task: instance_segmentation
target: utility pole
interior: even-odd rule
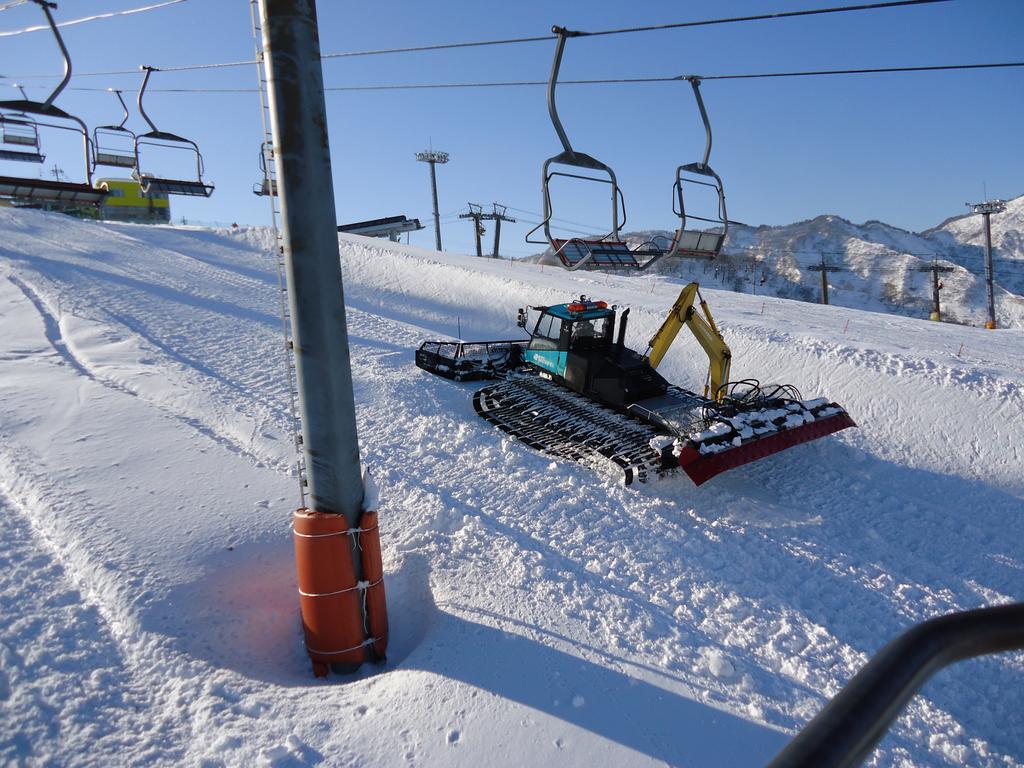
[[[939,278],[939,273],[948,273],[954,271],[954,267],[948,266],[940,266],[936,261],[931,264],[918,267],[919,272],[932,272],[932,308],[930,316],[930,320],[935,321],[941,321],[940,292],[943,286]]]
[[[481,221],[485,216],[482,211],[482,206],[478,204],[468,203],[469,212],[464,214],[460,214],[459,219],[473,219],[474,227],[476,250],[476,257],[482,257],[482,244],[481,239],[485,231]]]
[[[364,543],[365,519],[372,513],[374,520],[370,535],[377,536],[376,513],[362,510],[364,500],[336,219],[315,0],[260,0],[260,18],[281,215],[283,253],[285,262],[309,507],[295,511],[293,521],[301,609],[307,648],[317,675],[326,674],[329,666],[338,671],[353,671],[365,660],[369,644],[379,659],[386,644],[386,611],[380,631],[381,612],[366,607],[383,598],[383,593],[372,591],[382,582],[377,573],[380,561]]]
[[[984,202],[972,204],[966,204],[974,214],[983,214],[985,226],[985,263],[987,290],[988,318],[985,328],[996,329],[994,298],[990,216],[994,213],[1000,213],[1004,211],[1006,206],[1005,201],[999,200],[990,200]]]
[[[825,305],[829,305],[828,284],[828,280],[827,276],[829,272],[836,272],[845,271],[844,267],[834,265],[826,264],[824,254],[822,254],[820,265],[812,265],[808,267],[809,271],[816,272],[821,272],[821,303]]]
[[[436,250],[441,251],[442,247],[439,210],[435,167],[437,163],[444,164],[450,161],[448,152],[429,150],[416,153],[417,161],[429,163],[433,203],[433,213],[435,229],[435,234]]]
[[[493,220],[495,224],[494,243],[492,257],[499,258],[499,249],[501,225],[502,221],[507,221],[511,223],[515,223],[515,219],[506,215],[507,206],[503,206],[496,203],[492,203],[492,213],[483,215],[482,219]]]

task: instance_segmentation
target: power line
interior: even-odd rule
[[[88,22],[122,16],[132,15],[186,2],[188,0],[167,0],[150,6],[126,10],[105,13],[59,23],[57,27],[67,27]],[[0,32],[0,38],[15,36],[38,31],[50,29],[49,25],[38,25],[18,30]],[[0,7],[1,11],[11,7],[12,5]],[[28,0],[18,0],[23,3]],[[13,5],[19,4],[16,1]]]
[[[950,0],[896,0],[892,2],[872,3],[866,4],[763,14],[688,22],[682,22],[589,32],[572,32],[573,36],[588,37],[683,28],[768,20],[775,20],[808,16],[852,12],[941,3]]]
[[[559,81],[559,86],[574,85],[603,85],[681,82],[693,76],[703,80],[737,80],[903,73],[916,73],[1017,68],[1024,68],[1024,61],[1017,62],[935,65],[920,66],[801,71],[769,73],[749,73],[714,75],[687,75],[565,80]],[[355,86],[326,86],[325,92],[362,92],[408,90],[467,89],[539,86],[547,86],[549,82],[540,80],[454,83],[387,84]],[[149,92],[220,94],[257,92],[255,88],[152,88]],[[109,91],[109,88],[93,87],[72,87],[67,90],[91,92]],[[170,68],[162,71],[183,71],[179,69]],[[235,64],[224,64],[219,66],[229,67]],[[128,74],[127,71],[109,74]]]
[[[767,20],[778,20],[797,17],[854,12],[950,2],[950,0],[894,0],[884,2],[733,17],[661,24],[587,32],[572,32],[573,36],[592,37],[749,22]],[[320,55],[322,59],[333,59],[458,49],[465,48],[540,42],[557,39],[555,35],[546,35],[517,38],[463,42],[360,51],[329,53]],[[163,71],[187,71],[255,65],[255,60],[170,67],[159,67]],[[130,74],[136,74],[137,70],[113,70],[103,72],[75,73],[79,77]],[[19,79],[33,79],[52,75],[22,75]],[[172,2],[184,2],[184,0],[172,0]]]
[[[562,222],[575,225],[589,229],[595,232],[599,231],[603,228],[586,223],[553,216],[550,220],[554,222]],[[510,210],[520,213],[539,218],[543,218],[543,214],[537,212],[524,209],[520,209],[513,206],[505,206]]]
[[[1024,67],[1024,62],[1006,62],[1001,63],[966,64],[875,68],[832,70],[802,71],[778,73],[735,74],[699,76],[703,80],[726,80],[772,78],[822,76],[899,73],[1004,68]]]

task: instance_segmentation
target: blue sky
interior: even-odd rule
[[[931,227],[984,195],[1010,197],[1024,193],[1024,69],[926,74],[709,82],[702,89],[716,132],[712,163],[725,182],[731,218],[751,224],[780,224],[831,212],[859,222],[874,218],[911,229]],[[469,201],[540,212],[540,165],[561,148],[548,119],[543,87],[327,94],[338,221],[347,221],[403,213],[431,223],[428,169],[413,158],[430,144],[451,153],[451,162],[438,170],[445,248],[468,251],[473,248],[471,225],[454,217]],[[988,62],[1021,60],[1024,5],[1016,0],[955,0],[939,5],[572,40],[563,65],[564,78],[632,77]],[[502,6],[472,2],[321,3],[318,8],[323,53],[547,34],[552,23],[588,30],[838,5],[817,0],[614,3],[519,2]],[[561,87],[558,108],[575,147],[614,166],[627,200],[630,228],[673,228],[670,193],[675,166],[701,158],[703,131],[687,84],[659,84]],[[261,128],[255,94],[158,93],[157,88],[253,88],[257,76],[251,67],[154,75],[146,108],[161,129],[188,136],[200,143],[216,191],[210,200],[173,199],[174,215],[197,221],[266,223],[267,201],[253,195]],[[248,0],[192,0],[165,9],[70,27],[64,33],[77,73],[252,59]],[[324,61],[327,85],[456,82],[547,78],[554,42]],[[47,32],[0,38],[0,75],[30,85],[35,98],[60,77],[60,58]],[[132,99],[142,76],[75,77],[58,104],[94,125],[121,119],[114,96],[69,88],[123,88]],[[561,188],[557,215],[598,228],[606,223],[608,207],[576,185]],[[63,0],[56,12],[58,21],[150,4],[156,0]],[[0,13],[0,32],[37,24],[43,16],[28,3]],[[52,139],[46,153],[73,176],[80,175],[72,144]],[[503,226],[503,251],[517,255],[538,250],[522,241],[528,225]],[[413,243],[433,244],[432,230],[413,235]],[[27,171],[8,163],[0,163],[0,174]],[[128,127],[144,127],[134,113]]]

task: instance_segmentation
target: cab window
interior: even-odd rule
[[[529,346],[530,349],[539,350],[554,350],[559,348],[559,339],[561,332],[562,320],[548,313],[544,313],[539,319]]]
[[[589,342],[594,343],[611,338],[612,326],[612,319],[606,316],[592,319],[580,320],[572,324],[572,342]]]

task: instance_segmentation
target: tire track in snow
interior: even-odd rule
[[[270,468],[288,475],[290,469],[287,464],[283,466],[272,458],[255,453],[233,436],[226,434],[196,417],[185,414],[144,396],[124,383],[98,374],[76,355],[64,337],[58,320],[37,292],[20,278],[10,275],[8,280],[17,287],[33,305],[43,321],[47,340],[60,358],[79,374],[110,389],[145,401],[163,413],[186,425],[220,446],[248,459],[256,466]]]
[[[71,351],[63,338],[58,321],[45,305],[38,293],[18,277],[10,274],[7,279],[18,288],[33,305],[39,314],[43,322],[46,339],[63,361],[79,374],[89,379],[96,380],[96,376],[85,367],[75,356]]]

